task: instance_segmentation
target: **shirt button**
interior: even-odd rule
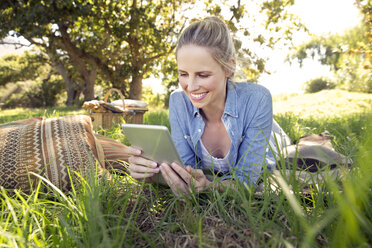
[[[187,136],[185,134],[184,138],[187,139]]]
[[[200,133],[201,131],[201,129],[196,130]]]

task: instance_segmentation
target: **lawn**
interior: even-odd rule
[[[279,182],[281,187],[277,189],[266,186],[263,195],[255,194],[243,184],[236,183],[235,188],[226,188],[224,192],[210,191],[185,197],[177,197],[172,194],[170,189],[156,185],[139,183],[122,174],[113,172],[110,181],[90,175],[76,188],[68,193],[63,193],[54,188],[46,182],[40,183],[40,187],[29,194],[14,190],[1,189],[0,238],[0,247],[369,247],[372,243],[372,151],[372,95],[333,91],[326,91],[315,94],[300,96],[283,96],[274,98],[274,117],[293,141],[306,134],[329,131],[336,150],[352,158],[355,162],[351,171],[344,170],[341,179],[337,181],[325,176],[323,187],[312,189],[311,194],[303,195],[296,186],[296,179],[292,177]],[[0,112],[0,123],[41,115],[49,117],[69,114],[84,113],[83,110],[66,108],[43,110],[18,109]],[[144,123],[168,125],[167,111],[148,111],[144,117]],[[101,133],[122,141],[123,137],[119,127],[108,130],[100,130]],[[264,170],[264,181],[268,182],[271,174]],[[41,186],[49,188],[48,194],[41,190]],[[292,191],[287,187],[292,184]]]

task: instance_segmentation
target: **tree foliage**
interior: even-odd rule
[[[290,38],[294,28],[302,28],[301,24],[292,16],[286,12],[286,8],[293,4],[294,0],[269,0],[241,2],[225,2],[214,0],[208,0],[203,3],[199,14],[195,14],[195,5],[202,4],[191,0],[178,1],[170,0],[156,0],[152,1],[138,0],[127,1],[123,0],[67,0],[63,1],[47,0],[21,0],[17,1],[5,1],[0,8],[0,39],[10,34],[17,37],[22,36],[47,54],[51,63],[63,77],[68,95],[67,103],[72,104],[82,92],[86,101],[94,98],[94,86],[98,81],[106,88],[114,87],[121,89],[126,97],[137,99],[141,98],[142,90],[142,80],[152,75],[159,76],[160,71],[164,77],[165,85],[170,89],[177,83],[175,70],[176,66],[173,52],[179,32],[191,21],[209,15],[217,15],[226,21],[229,27],[235,35],[236,47],[239,52],[239,58],[242,62],[240,78],[249,78],[255,80],[261,73],[265,72],[265,59],[256,54],[253,47],[243,45],[242,39],[263,46],[272,48],[281,40]],[[263,24],[268,33],[260,33],[254,30],[254,26]],[[263,18],[256,20],[254,14],[260,14]],[[288,21],[291,25],[283,25],[282,20]],[[248,28],[244,23],[251,23]]]
[[[372,52],[370,44],[372,38],[371,31],[371,20],[370,11],[372,10],[370,1],[358,1],[357,3],[362,13],[364,13],[364,18],[361,24],[351,29],[346,31],[342,34],[334,34],[326,36],[314,36],[312,40],[297,47],[296,51],[287,58],[291,61],[297,60],[301,66],[304,60],[310,58],[314,59],[317,58],[321,64],[329,66],[332,71],[334,71],[337,81],[338,87],[353,91],[359,91],[372,93],[372,80],[370,72],[371,66]]]
[[[153,68],[159,64],[159,58],[171,52],[174,47],[171,42],[181,24],[176,17],[176,10],[180,9],[181,4],[177,1],[110,1],[98,0],[40,1],[32,0],[30,1],[16,1],[8,2],[2,6],[0,18],[1,22],[0,31],[3,38],[12,30],[14,36],[22,36],[32,43],[40,47],[57,62],[61,62],[61,58],[67,59],[69,63],[74,64],[82,79],[82,87],[86,100],[94,97],[93,87],[99,73],[103,81],[109,86],[121,88],[126,95],[132,98],[141,98],[142,78],[147,77]]]
[[[4,86],[5,84],[14,82],[30,80],[34,80],[42,74],[47,71],[46,65],[47,59],[39,54],[26,52],[23,56],[17,55],[10,55],[0,58],[0,86]]]

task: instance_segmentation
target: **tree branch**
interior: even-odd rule
[[[109,69],[107,65],[103,63],[101,59],[86,52],[82,49],[80,49],[73,44],[69,35],[67,31],[67,27],[64,23],[60,22],[58,24],[59,30],[61,34],[61,40],[62,44],[66,50],[72,57],[80,68],[83,70],[87,70],[86,65],[82,62],[85,61],[93,67],[97,67],[101,69],[104,74],[111,80],[109,81],[113,80],[112,73],[113,72]]]
[[[161,57],[169,54],[174,50],[176,46],[174,44],[167,52],[161,53],[156,55],[152,57],[146,58],[148,59],[143,59],[144,64],[145,64],[154,60]]]
[[[33,45],[31,44],[27,45],[19,42],[10,42],[2,40],[0,42],[1,45],[11,45],[15,46],[16,49],[18,49],[22,47],[29,47]]]

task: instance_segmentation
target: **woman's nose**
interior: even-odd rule
[[[197,90],[199,87],[195,77],[189,77],[188,84],[188,90],[191,91]]]

